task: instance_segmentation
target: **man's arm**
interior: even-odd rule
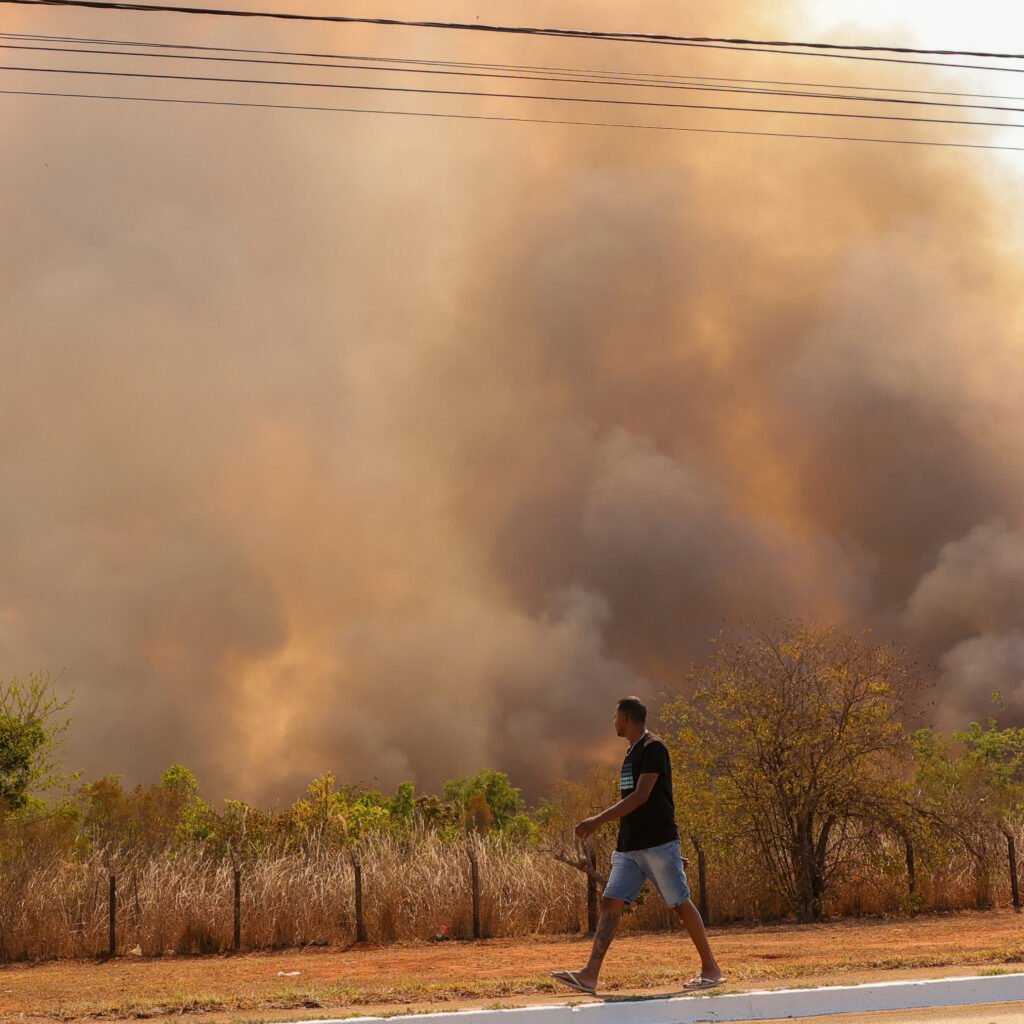
[[[659,776],[657,771],[640,774],[636,787],[633,792],[602,812],[586,819],[576,826],[575,835],[581,839],[587,838],[605,823],[620,819],[646,803]]]

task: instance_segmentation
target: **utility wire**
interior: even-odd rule
[[[190,7],[176,5],[132,3],[125,0],[0,0],[4,3],[14,3],[43,6],[78,7],[94,9],[196,14],[241,17],[259,17],[291,20],[483,32],[662,44],[727,44],[737,46],[764,46],[836,51],[875,52],[948,56],[965,56],[993,59],[1024,60],[1024,54],[944,49],[929,49],[872,45],[770,40],[701,36],[686,36],[655,33],[619,32],[541,27],[499,25],[476,22],[412,21],[399,19],[257,11],[235,9]]]
[[[907,58],[871,56],[859,53],[838,53],[777,49],[762,47],[696,43],[678,43],[679,46],[713,50],[722,50],[746,53],[757,53],[842,60],[853,60],[869,62],[955,69],[1018,73],[1024,71],[1024,67],[995,66],[987,64],[969,64],[960,62],[938,61]],[[0,2],[34,2],[34,0],[0,0]]]
[[[576,103],[679,110],[692,110],[837,118],[908,123],[917,123],[980,127],[1013,128],[1024,127],[1024,123],[948,118],[933,118],[891,114],[874,114],[850,112],[739,106],[595,97],[542,95],[526,93],[498,93],[481,90],[457,89],[437,89],[409,86],[391,86],[266,79],[137,72],[0,65],[0,71],[55,74],[228,84],[261,85],[424,95]]]
[[[211,53],[255,54],[271,57],[288,57],[311,58],[332,61],[354,60],[387,64],[419,65],[521,72],[547,72],[572,76],[590,76],[618,84],[649,84],[656,87],[662,83],[719,82],[748,85],[767,85],[839,89],[919,95],[950,96],[961,98],[990,99],[1024,102],[1024,97],[996,94],[874,86],[861,83],[849,84],[691,75],[670,75],[647,72],[632,72],[539,65],[524,65],[444,60],[431,60],[370,55],[208,46],[193,44],[23,33],[0,33],[0,38],[40,42],[88,44],[98,46],[125,46],[198,51]],[[311,64],[307,66],[333,67],[337,64]],[[101,53],[109,51],[97,50],[92,52]]]
[[[445,28],[541,35],[569,38],[587,38],[626,42],[670,42],[665,38],[643,39],[640,34],[631,35],[620,33],[603,34],[578,30],[552,30],[456,23],[402,21],[397,19],[376,19],[321,15],[306,15],[287,12],[267,12],[217,8],[201,8],[148,4],[115,3],[102,0],[0,0],[0,3],[14,3],[33,6],[84,7],[94,9],[173,13],[236,17],[261,17],[301,21],[369,24],[408,27]],[[674,45],[687,47],[798,56],[853,60],[987,71],[1024,72],[1024,67],[1001,67],[953,62],[920,60],[915,58],[870,56],[861,52],[844,53],[759,47],[752,44],[737,45],[684,41],[684,37],[676,37]]]
[[[0,95],[68,98],[241,108],[328,112],[428,118],[595,127],[636,130],[832,141],[959,149],[1024,152],[1024,147],[971,143],[812,134],[734,129],[702,128],[697,127],[534,118],[499,115],[377,109],[217,100],[208,100],[168,97],[152,97],[9,89],[0,89]]]
[[[491,71],[416,66],[399,67],[378,63],[333,63],[265,58],[129,51],[108,49],[104,50],[77,47],[32,45],[28,43],[0,43],[0,50],[7,50],[84,55],[104,55],[134,58],[147,58],[312,68],[480,78],[502,80],[548,82],[640,88],[820,99],[833,99],[841,101],[997,111],[1012,113],[1024,113],[1024,108],[996,105],[889,97],[735,85],[720,85],[698,82],[639,81],[629,78],[568,76],[559,74],[508,73]]]

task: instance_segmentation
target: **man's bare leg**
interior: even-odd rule
[[[596,988],[598,977],[605,957],[620,919],[625,901],[602,897],[599,918],[593,942],[591,954],[586,967],[578,972],[574,972],[577,979],[584,984],[592,988]]]
[[[701,959],[701,978],[717,981],[722,978],[723,974],[713,954],[700,913],[691,900],[687,899],[673,909],[685,927]]]

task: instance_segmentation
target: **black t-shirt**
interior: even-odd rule
[[[629,750],[622,766],[620,778],[620,795],[624,798],[634,791],[641,774],[658,773],[658,778],[646,802],[621,819],[616,850],[623,852],[647,849],[680,839],[675,818],[669,753],[664,743],[649,732]]]

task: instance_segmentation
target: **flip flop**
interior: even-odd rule
[[[725,982],[726,978],[713,979],[697,976],[684,985],[683,990],[687,992],[699,991],[720,986]]]
[[[558,971],[551,974],[552,978],[574,990],[592,996],[596,996],[596,991],[594,987],[590,987],[580,981],[572,971]]]

